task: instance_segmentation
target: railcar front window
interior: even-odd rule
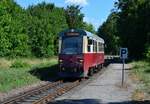
[[[80,37],[67,37],[63,38],[62,44],[62,48],[61,53],[64,54],[81,54],[82,52],[82,38]]]

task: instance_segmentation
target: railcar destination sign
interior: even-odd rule
[[[65,34],[68,36],[78,36],[80,34],[76,32],[69,32]]]

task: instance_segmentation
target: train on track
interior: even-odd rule
[[[103,67],[104,61],[104,40],[96,35],[93,34],[87,31],[80,29],[68,29],[59,33],[59,59],[58,57],[59,65],[59,70],[60,68],[58,75],[65,78],[67,77],[71,77],[79,78],[91,76],[93,73],[94,72],[99,70]]]

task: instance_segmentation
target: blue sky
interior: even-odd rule
[[[44,1],[48,3],[53,3],[57,6],[61,7],[65,7],[69,4],[78,4],[82,6],[83,7],[82,9],[82,13],[86,14],[85,15],[84,20],[85,21],[89,23],[92,23],[94,26],[96,30],[107,18],[110,13],[111,9],[113,9],[114,3],[117,0],[15,0],[18,4],[25,8],[26,8],[30,5],[35,5],[39,3]]]

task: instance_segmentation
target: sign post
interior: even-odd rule
[[[122,65],[123,63],[122,68],[122,88],[124,85],[124,80],[125,72],[124,74],[125,66],[124,68],[125,63],[125,59],[129,58],[128,57],[128,49],[126,48],[120,48],[120,57],[122,60]]]

